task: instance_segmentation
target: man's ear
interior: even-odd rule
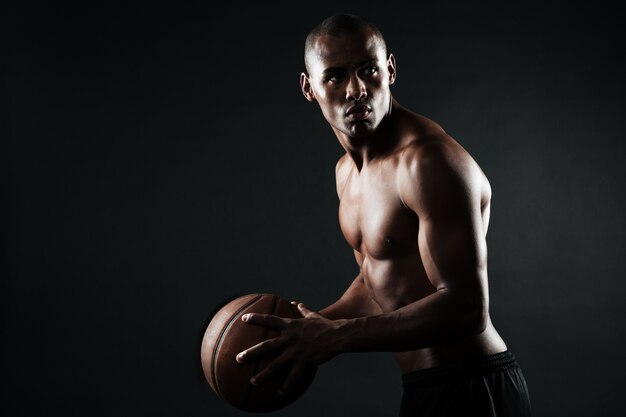
[[[389,74],[389,83],[390,85],[394,83],[396,78],[396,63],[395,58],[393,54],[389,54],[389,57],[387,61],[387,65]]]
[[[302,92],[304,96],[307,100],[311,102],[315,101],[315,95],[311,86],[311,84],[308,76],[306,73],[302,72],[300,76],[300,84]]]

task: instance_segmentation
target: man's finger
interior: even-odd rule
[[[279,395],[287,395],[291,390],[295,384],[301,377],[303,373],[302,369],[299,367],[292,367],[285,381],[282,386],[279,390]]]
[[[302,317],[306,317],[305,316],[302,311],[299,307],[300,303],[301,305],[302,303],[295,301],[291,301],[291,304],[295,307]]]
[[[279,329],[284,327],[287,323],[288,319],[283,318],[276,316],[267,314],[253,313],[248,313],[243,315],[241,319],[245,322],[250,324],[261,325],[267,327]]]
[[[266,340],[248,349],[239,353],[236,357],[236,361],[240,363],[255,359],[259,357],[280,349],[286,345],[287,339],[283,337],[279,337]]]
[[[297,306],[297,307],[299,311],[302,315],[304,317],[308,317],[312,315],[314,316],[319,314],[309,309],[302,303],[298,303]]]
[[[250,381],[253,385],[257,385],[262,384],[266,380],[270,378],[273,374],[282,368],[287,365],[290,359],[291,355],[286,353],[283,353],[275,359],[266,365],[262,370],[252,377]]]

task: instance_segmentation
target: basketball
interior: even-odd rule
[[[201,362],[205,377],[213,391],[226,402],[239,409],[251,412],[268,412],[282,408],[292,403],[306,391],[312,382],[316,372],[315,368],[304,374],[285,396],[278,393],[290,369],[284,369],[257,386],[250,384],[250,378],[258,373],[274,356],[270,355],[241,364],[236,361],[236,354],[261,342],[279,336],[279,331],[257,325],[247,324],[241,320],[242,315],[249,313],[257,313],[270,314],[286,318],[301,318],[296,307],[286,300],[273,294],[248,294],[237,298],[229,302],[217,311],[206,328],[201,347]]]

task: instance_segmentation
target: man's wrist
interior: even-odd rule
[[[361,327],[363,327],[364,318],[349,319],[340,319],[332,321],[333,325],[332,336],[332,342],[330,348],[334,356],[343,353],[349,352],[354,349],[355,341],[355,337]]]

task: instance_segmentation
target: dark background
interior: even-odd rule
[[[3,241],[1,308],[3,415],[22,416],[50,413],[67,416],[246,416],[214,396],[200,371],[199,344],[208,316],[217,304],[236,294],[261,291],[303,301],[316,310],[334,301],[358,272],[338,226],[333,164],[343,152],[315,104],[306,103],[299,90],[303,40],[310,28],[329,15],[341,12],[358,13],[378,24],[398,62],[398,80],[391,90],[400,103],[438,122],[476,158],[493,186],[492,219],[488,236],[492,320],[521,364],[528,382],[536,416],[615,416],[623,414],[625,249],[623,179],[625,175],[624,99],[623,7],[604,2],[548,2],[519,4],[460,2],[365,3],[295,3],[288,5],[195,2],[173,6],[159,1],[145,7],[100,3],[71,7],[58,4],[3,6],[1,106]],[[384,352],[342,355],[322,367],[306,395],[274,416],[396,416],[399,407],[400,379],[390,356]]]

